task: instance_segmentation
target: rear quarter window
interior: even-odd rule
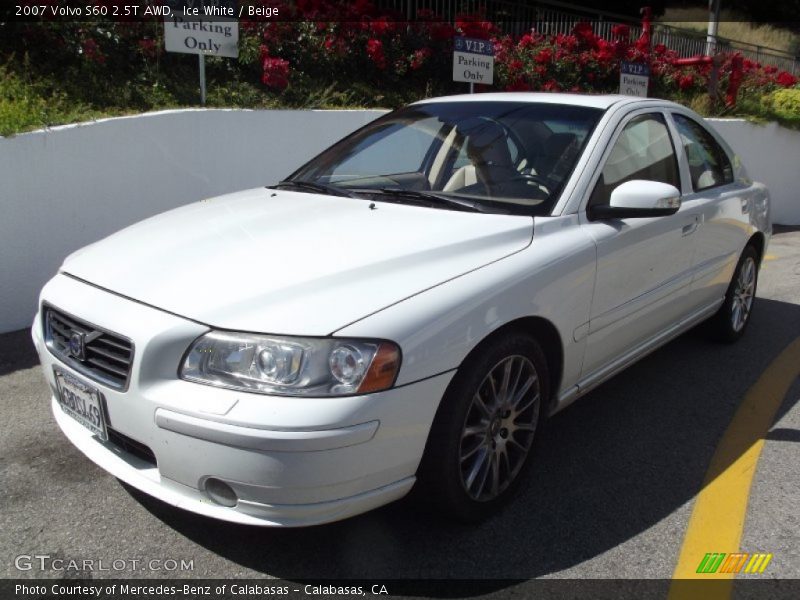
[[[733,168],[730,159],[725,151],[706,128],[696,121],[682,114],[673,114],[674,119],[687,157],[693,190],[698,191],[734,182]]]

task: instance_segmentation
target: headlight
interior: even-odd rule
[[[293,338],[240,333],[212,332],[197,339],[190,348],[180,369],[180,378],[187,380],[222,387],[269,394],[295,396],[338,396],[381,391],[393,385],[400,367],[400,351],[396,344],[386,341],[357,340],[333,338]]]

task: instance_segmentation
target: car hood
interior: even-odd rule
[[[191,204],[142,221],[69,256],[61,271],[121,295],[218,328],[301,335],[325,335],[381,309],[431,287],[519,251],[531,242],[533,218],[461,212],[356,199],[258,188]]]

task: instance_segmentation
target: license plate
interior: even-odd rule
[[[62,409],[68,414],[104,441],[108,439],[105,422],[101,395],[98,390],[66,372],[54,367],[54,372],[58,390],[57,399]]]

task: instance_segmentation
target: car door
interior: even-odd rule
[[[595,204],[607,204],[615,187],[629,180],[640,179],[663,182],[682,189],[678,158],[665,115],[658,109],[636,111],[620,124],[601,162],[582,214],[583,226],[596,243],[597,266],[582,376],[586,379],[628,353],[634,353],[650,340],[674,326],[687,312],[695,238],[699,215],[698,207],[691,203],[682,205],[678,212],[669,216],[638,218],[590,220],[588,207]]]
[[[672,112],[671,116],[685,156],[686,177],[689,181],[685,201],[696,206],[700,217],[695,243],[690,303],[698,308],[718,302],[724,296],[740,253],[746,241],[749,206],[745,185],[736,182],[731,159],[727,152],[706,127],[693,117],[679,112]]]

